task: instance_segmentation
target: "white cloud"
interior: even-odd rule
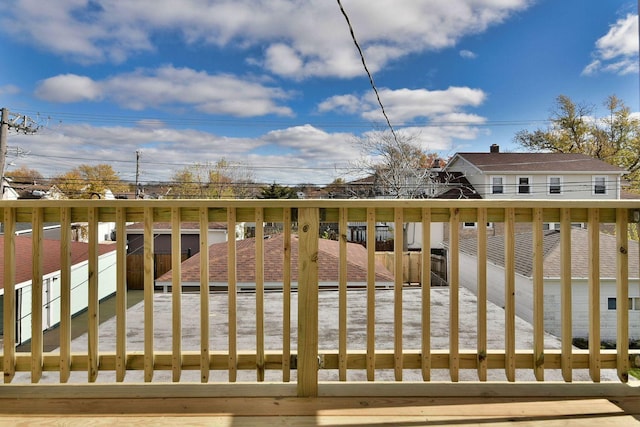
[[[638,31],[638,15],[629,14],[624,18],[619,19],[615,24],[610,27],[609,31],[596,42],[596,51],[591,55],[595,58],[582,72],[586,75],[592,75],[602,71],[623,75],[638,72],[638,52],[639,48]]]
[[[36,91],[38,97],[54,102],[96,101],[103,98],[110,99],[123,107],[135,110],[168,106],[187,106],[204,113],[213,114],[227,114],[240,117],[260,116],[270,114],[288,116],[292,115],[291,109],[276,103],[289,97],[286,92],[278,88],[264,86],[260,83],[224,74],[213,75],[187,68],[176,68],[172,66],[165,66],[155,70],[145,69],[110,77],[101,81],[95,81],[88,77],[69,74],[52,77],[41,82]]]
[[[344,19],[336,3],[325,0],[296,1],[292,0],[267,1],[259,0],[183,0],[178,7],[173,0],[110,1],[106,0],[58,0],[52,3],[35,0],[16,0],[0,20],[0,28],[55,54],[66,56],[80,62],[123,61],[129,56],[155,49],[154,37],[165,34],[176,34],[183,43],[194,45],[198,43],[246,48],[256,47],[263,57],[252,58],[251,63],[261,64],[272,73],[297,79],[315,76],[353,77],[362,73],[362,68]],[[373,72],[392,61],[412,53],[453,47],[463,37],[481,32],[529,6],[533,0],[432,0],[428,1],[402,0],[353,0],[346,3],[345,7]]]
[[[471,51],[467,50],[461,50],[459,53],[462,58],[469,59],[473,59],[477,58],[477,54]]]
[[[67,103],[86,101],[97,101],[102,98],[103,92],[100,83],[95,82],[89,77],[72,74],[65,74],[49,78],[44,80],[39,83],[35,93],[40,98],[49,101]]]
[[[20,93],[20,88],[14,85],[3,85],[5,86],[0,86],[0,95],[12,95]]]

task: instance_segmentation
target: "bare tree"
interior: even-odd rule
[[[420,149],[416,142],[418,136],[399,133],[394,134],[389,131],[382,131],[368,134],[362,138],[357,138],[353,141],[360,149],[362,155],[360,159],[352,163],[351,167],[353,172],[373,176],[373,185],[377,196],[392,198],[420,198],[433,197],[442,191],[442,183],[435,168],[443,166],[436,153],[426,153]]]

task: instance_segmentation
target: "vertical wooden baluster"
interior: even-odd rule
[[[366,365],[367,373],[367,381],[375,381],[375,367],[376,363],[375,354],[375,324],[376,320],[375,311],[375,297],[376,293],[375,284],[375,243],[376,239],[375,230],[375,208],[367,208],[367,235],[366,239],[367,245],[367,325],[367,334]]]
[[[144,207],[144,231],[143,246],[144,268],[144,382],[151,382],[154,374],[154,316],[153,312],[154,304],[154,223],[154,210],[150,207]]]
[[[601,375],[600,342],[600,246],[599,236],[600,232],[600,213],[598,208],[591,208],[588,212],[589,258],[589,370],[592,381],[596,382],[600,382]]]
[[[487,281],[487,229],[486,225],[488,220],[486,208],[477,208],[477,252],[478,256],[477,261],[477,353],[477,370],[479,381],[487,381]]]
[[[31,382],[36,383],[40,381],[42,375],[43,353],[43,262],[44,255],[43,250],[43,215],[44,213],[42,208],[34,208],[32,211],[32,257],[33,261],[32,268],[32,301],[31,312],[32,322],[31,327],[32,331],[31,346]]]
[[[88,281],[88,321],[89,325],[88,334],[88,372],[89,382],[95,382],[97,378],[99,369],[99,303],[98,278],[99,274],[98,259],[98,208],[91,206],[88,210],[88,234],[89,238]]]
[[[431,264],[431,212],[430,208],[422,208],[422,256],[421,265],[422,309],[422,317],[421,321],[422,327],[422,335],[421,339],[422,347],[421,367],[423,381],[431,381],[431,345],[430,341],[431,335],[431,277],[432,273]]]
[[[561,208],[560,213],[561,263],[561,319],[562,327],[561,336],[562,346],[561,365],[562,375],[565,382],[572,382],[573,359],[572,350],[573,346],[572,341],[572,299],[571,242],[571,212],[569,208]]]
[[[210,323],[209,310],[209,285],[210,281],[209,262],[209,212],[207,207],[200,207],[199,212],[200,246],[199,250],[200,268],[200,329],[201,335],[200,339],[201,343],[200,352],[200,375],[201,383],[207,383],[209,380],[210,366],[210,331],[209,327]],[[235,226],[233,235],[235,237]]]
[[[458,382],[459,378],[459,235],[460,213],[458,208],[454,208],[450,210],[450,219],[449,223],[450,229],[449,247],[450,255],[450,261],[449,312],[450,316],[449,323],[449,346],[450,350],[449,361],[450,376],[452,382]]]
[[[17,321],[16,310],[16,289],[15,291],[16,263],[15,234],[16,226],[16,212],[14,208],[3,208],[4,228],[4,270],[3,275],[4,295],[3,318],[4,325],[3,332],[3,359],[4,383],[10,383],[13,379],[15,375],[15,367],[16,359],[15,355],[16,339],[16,335],[15,326]]]
[[[179,382],[181,377],[182,367],[182,339],[181,335],[182,327],[181,302],[182,280],[182,271],[181,267],[182,261],[182,251],[181,236],[182,230],[181,215],[181,211],[179,207],[175,206],[171,208],[171,240],[172,260],[171,264],[172,276],[172,382]],[[200,226],[200,238],[204,234]],[[208,234],[208,229],[204,232]],[[200,258],[204,255],[200,253]]]
[[[60,208],[60,226],[61,230],[60,237],[60,294],[61,300],[60,311],[60,324],[59,328],[60,334],[59,338],[60,352],[59,366],[60,382],[65,383],[69,380],[71,365],[71,209],[67,207]]]
[[[534,332],[533,353],[533,369],[536,380],[540,381],[544,381],[544,279],[544,267],[543,212],[543,208],[534,208],[533,213],[533,222],[532,226],[533,232],[533,319]]]
[[[116,267],[117,273],[116,310],[116,382],[123,382],[126,376],[127,364],[127,255],[126,214],[126,208],[120,206],[116,208],[116,242],[117,254]]]
[[[298,380],[297,391],[299,397],[316,397],[318,393],[318,251],[319,229],[319,208],[299,208],[299,215],[298,293]]]
[[[283,244],[283,332],[283,358],[282,362],[283,376],[283,382],[290,382],[290,374],[291,368],[290,364],[291,356],[291,241],[292,221],[290,208],[283,208],[283,231],[284,235]]]
[[[339,211],[339,320],[339,381],[347,381],[347,313],[347,236],[348,224],[347,222],[348,212],[347,208],[340,208]]]
[[[265,355],[264,298],[264,208],[255,208],[255,218],[256,230],[255,239],[256,243],[255,248],[255,278],[256,290],[255,294],[256,298],[256,355],[257,381],[262,383],[265,379]]]
[[[515,210],[512,208],[505,208],[505,274],[505,372],[508,381],[513,382],[515,381],[516,366],[515,361],[515,259]]]
[[[617,275],[616,279],[617,287],[616,297],[617,303],[616,307],[617,315],[617,371],[619,379],[624,383],[628,382],[629,360],[629,303],[628,299],[629,295],[628,234],[628,210],[620,208],[616,210],[616,238],[618,251],[617,256]]]
[[[237,374],[237,302],[237,290],[236,241],[235,237],[236,221],[236,209],[229,207],[227,213],[228,235],[228,345],[229,349],[228,360],[228,371],[229,382],[236,382]]]
[[[394,250],[395,256],[394,260],[395,264],[394,285],[394,372],[396,381],[402,381],[403,373],[403,290],[404,283],[403,276],[403,229],[404,225],[403,220],[403,212],[402,208],[394,208]]]

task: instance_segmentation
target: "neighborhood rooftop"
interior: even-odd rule
[[[541,153],[527,152],[523,153],[477,152],[462,152],[455,155],[451,163],[458,157],[463,158],[483,172],[535,172],[540,173],[551,172],[574,173],[594,172],[624,174],[625,170],[584,154],[566,153]]]

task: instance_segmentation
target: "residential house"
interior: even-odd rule
[[[582,154],[548,153],[501,153],[498,145],[493,143],[489,153],[474,152],[456,153],[445,167],[444,171],[462,173],[478,194],[485,199],[507,199],[520,198],[543,199],[619,199],[621,194],[621,178],[626,172],[625,170],[589,156]]]
[[[265,289],[283,289],[284,234],[280,234],[264,239],[264,281]],[[236,257],[238,269],[236,276],[238,290],[255,290],[256,264],[255,253],[256,241],[254,237],[236,242]],[[339,264],[339,241],[320,239],[318,257],[319,281],[321,287],[334,288],[338,286]],[[226,243],[217,243],[209,247],[209,289],[226,289],[228,285],[228,247]],[[347,242],[347,281],[350,287],[364,287],[367,281],[367,251],[363,246]],[[198,253],[182,263],[181,270],[181,283],[183,288],[200,288],[200,254]],[[292,289],[297,288],[298,270],[298,236],[291,235],[291,271]],[[376,272],[375,277],[377,286],[388,286],[394,282],[394,275],[380,263],[376,263]],[[172,285],[172,270],[156,279],[156,286],[162,287],[166,292]]]
[[[572,291],[572,318],[573,336],[577,338],[589,338],[589,290],[588,279],[590,258],[584,248],[588,247],[588,231],[580,228],[571,228],[571,237],[572,257],[571,261]],[[561,336],[561,278],[560,232],[556,230],[546,230],[543,238],[544,268],[544,329],[555,336]],[[600,232],[600,284],[601,336],[602,340],[616,340],[616,264],[617,248],[615,236]],[[515,283],[516,315],[529,322],[533,323],[533,250],[532,233],[520,233],[515,235]],[[489,236],[487,244],[487,287],[488,299],[499,306],[504,306],[505,296],[505,253],[503,236]],[[636,339],[640,338],[640,291],[638,245],[638,241],[629,241],[629,329],[630,337]],[[460,284],[477,294],[477,245],[475,237],[460,240],[460,272]]]
[[[31,340],[31,322],[32,264],[32,237],[16,236],[15,241],[16,264],[15,268],[16,331],[16,343],[21,344]],[[60,309],[61,301],[60,262],[61,250],[59,240],[43,239],[43,251],[48,255],[44,257],[43,274],[43,292],[42,299],[43,331],[56,326],[60,321]],[[88,265],[89,245],[81,242],[71,242],[71,315],[76,314],[86,309],[88,301]],[[101,300],[116,292],[116,251],[113,245],[101,244],[97,247],[99,252],[98,269],[98,292]],[[2,318],[3,302],[5,294],[4,277],[4,251],[0,251],[0,319]],[[5,241],[5,236],[0,236],[0,246],[4,247]],[[3,334],[2,325],[0,321],[0,334]]]
[[[3,188],[2,200],[49,199],[53,199],[55,200],[62,199],[64,195],[56,186],[42,183],[38,183],[31,181],[26,182],[18,181],[5,177],[3,180],[2,190]]]

